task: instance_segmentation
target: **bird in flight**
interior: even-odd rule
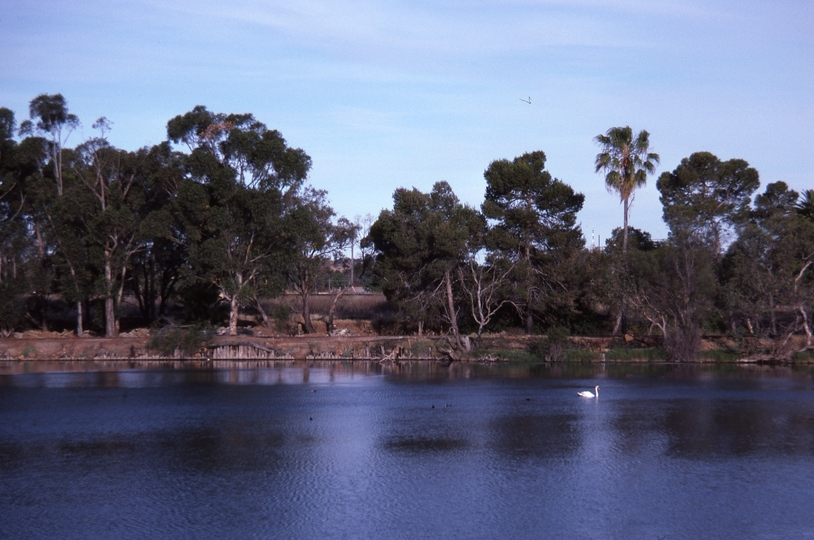
[[[522,101],[526,103],[531,104],[531,97],[529,96],[528,100],[522,98],[518,98]]]

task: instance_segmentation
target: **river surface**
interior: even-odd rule
[[[357,363],[291,363],[245,364],[230,369],[179,364],[86,371],[37,372],[36,363],[0,372],[0,538],[462,538],[616,538],[621,539],[814,538],[814,381],[811,370],[685,366],[445,366],[415,364],[400,368]],[[576,392],[601,386],[598,399],[579,398]]]

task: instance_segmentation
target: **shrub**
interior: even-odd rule
[[[275,327],[277,331],[285,331],[290,318],[291,312],[290,307],[282,303],[275,303],[271,310],[271,318],[274,322]]]
[[[177,350],[184,356],[191,356],[195,354],[209,342],[214,334],[214,329],[208,325],[197,325],[193,327],[170,327],[159,330],[147,343],[147,348],[160,354],[166,356],[173,356]]]
[[[562,361],[565,357],[564,351],[568,348],[570,342],[570,333],[568,329],[563,327],[556,326],[549,329],[545,338],[533,342],[529,347],[529,352],[538,358],[547,361]]]

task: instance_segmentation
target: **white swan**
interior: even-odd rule
[[[589,391],[584,391],[578,392],[579,397],[591,398],[598,397],[599,390],[600,386],[595,386],[595,394]]]

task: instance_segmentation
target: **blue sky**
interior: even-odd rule
[[[603,239],[622,222],[622,207],[594,170],[595,136],[616,125],[649,130],[652,147],[662,158],[657,174],[674,169],[682,158],[705,149],[724,159],[744,158],[760,172],[762,185],[782,179],[797,190],[814,188],[814,3],[807,1],[698,1],[640,0],[512,1],[232,0],[228,1],[0,0],[0,104],[15,111],[18,123],[28,117],[28,102],[41,93],[62,93],[84,125],[68,141],[71,146],[92,135],[90,125],[103,115],[113,122],[110,143],[131,150],[163,141],[167,120],[200,104],[216,112],[250,113],[312,156],[311,184],[326,191],[337,213],[354,219],[392,206],[392,192],[400,186],[428,191],[436,181],[447,180],[461,200],[479,207],[485,190],[483,171],[491,161],[543,149],[550,172],[587,196],[580,218],[588,245],[594,233]],[[653,176],[636,195],[630,223],[660,238],[666,236]]]

